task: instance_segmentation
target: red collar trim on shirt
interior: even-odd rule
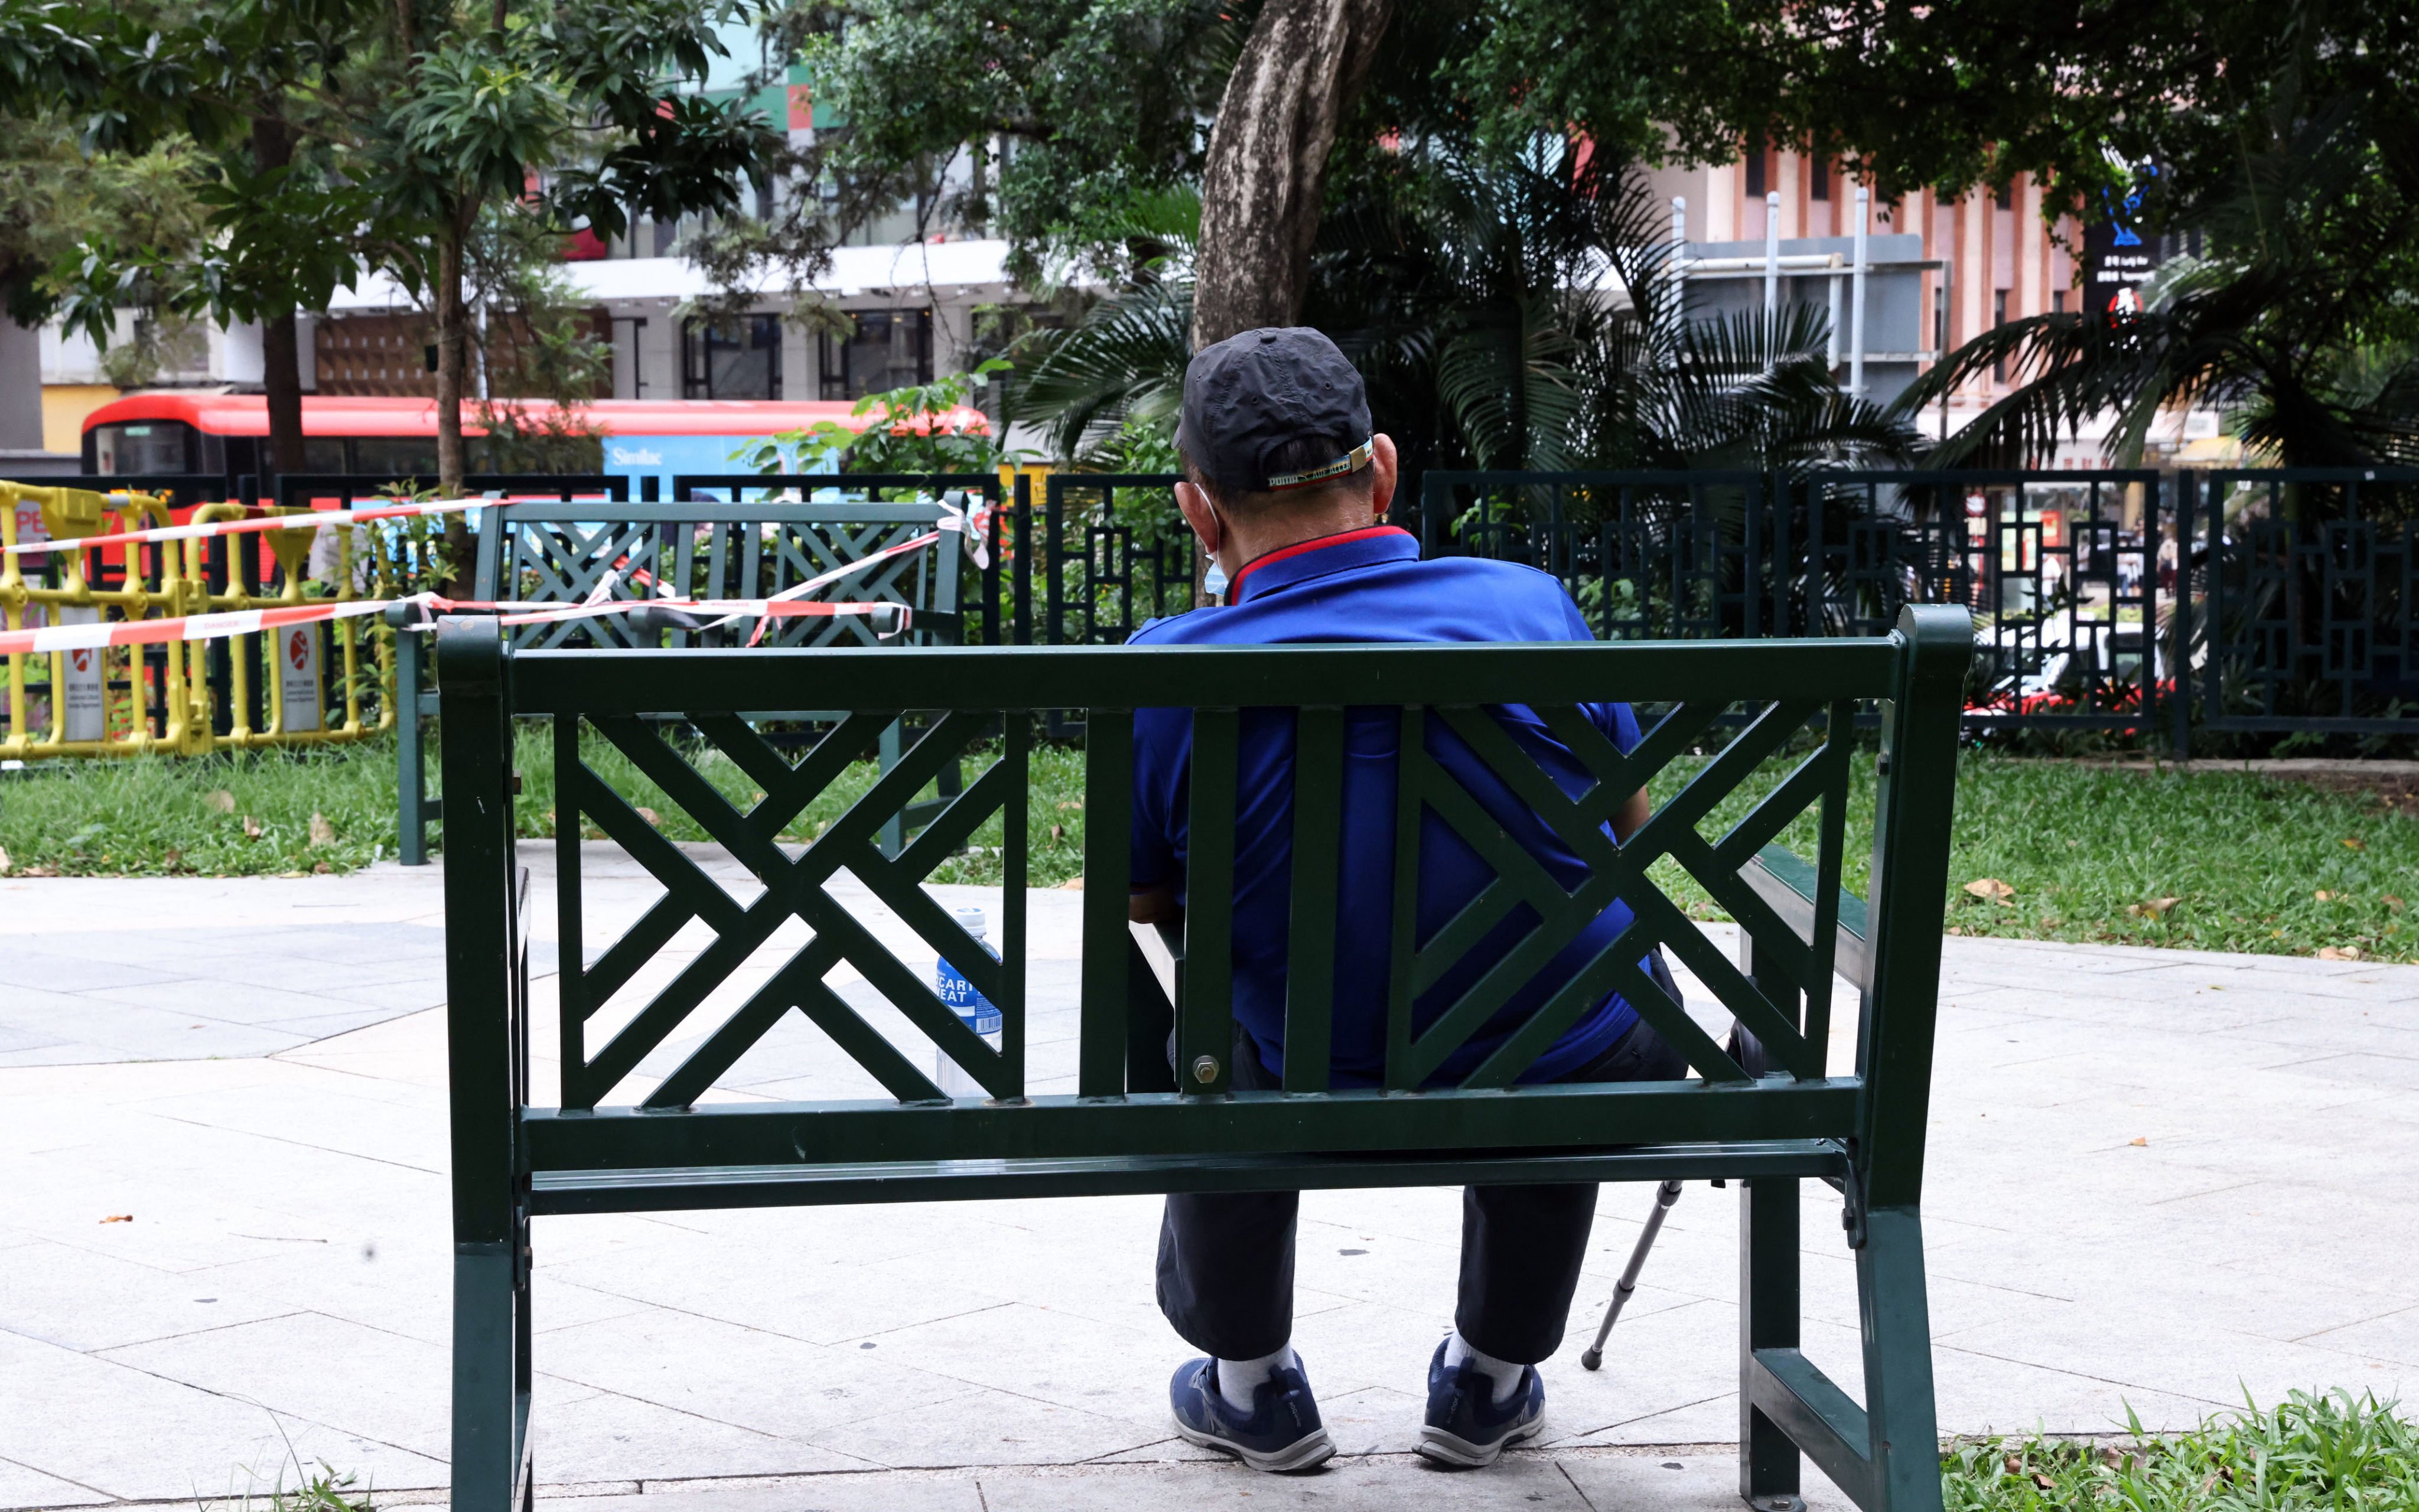
[[[1229,582],[1225,601],[1228,606],[1236,604],[1245,579],[1252,573],[1268,564],[1325,548],[1393,534],[1409,536],[1410,532],[1391,525],[1376,525],[1296,543],[1271,550],[1255,559],[1240,569]]]

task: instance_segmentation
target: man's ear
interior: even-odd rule
[[[1371,510],[1374,517],[1380,521],[1387,517],[1399,474],[1398,450],[1389,436],[1379,432],[1372,438],[1372,460],[1370,466],[1372,483]]]
[[[1188,480],[1175,484],[1175,495],[1179,510],[1201,542],[1205,552],[1213,558],[1223,544],[1222,522],[1203,491]]]

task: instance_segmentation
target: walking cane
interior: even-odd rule
[[[1677,1180],[1661,1182],[1654,1206],[1610,1303],[1593,1346],[1582,1353],[1579,1360],[1585,1369],[1595,1371],[1600,1367],[1604,1344],[1635,1288],[1643,1265],[1670,1209],[1681,1195],[1681,1184]]]

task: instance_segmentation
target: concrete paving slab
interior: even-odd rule
[[[692,1446],[683,1455],[686,1463],[715,1467],[715,1476],[803,1476],[816,1479],[836,1473],[882,1468],[871,1461],[609,1392],[597,1392],[541,1375],[532,1389],[532,1459],[543,1485],[587,1485],[607,1481],[654,1481],[665,1465],[663,1445],[673,1443]]]
[[[0,1416],[0,1458],[46,1476],[101,1491],[118,1500],[179,1500],[217,1496],[252,1483],[266,1488],[290,1458],[307,1466],[324,1460],[382,1486],[442,1485],[443,1463],[307,1415],[275,1412],[257,1403],[162,1378],[127,1365],[0,1332],[0,1379],[10,1381],[9,1411]],[[285,1361],[285,1368],[300,1380],[333,1369],[336,1362]]]
[[[85,1352],[179,1336],[283,1315],[289,1306],[219,1285],[216,1278],[162,1269],[68,1248],[47,1241],[33,1241],[39,1247],[18,1255],[0,1273],[0,1318],[8,1331],[33,1340]]]
[[[108,1493],[43,1473],[0,1458],[0,1505],[62,1507],[106,1504],[116,1499]]]

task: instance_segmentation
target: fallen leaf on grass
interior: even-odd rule
[[[639,807],[636,809],[637,814],[647,824],[651,826],[659,827],[659,817],[655,810],[647,807]]]
[[[2399,913],[2407,906],[2405,901],[2399,896],[2389,893],[2382,895],[2382,901],[2392,911]]]
[[[2138,1136],[2128,1142],[2133,1147],[2147,1147],[2147,1136]]]
[[[242,816],[241,825],[242,831],[246,838],[255,840],[260,839],[264,833],[262,825],[252,816],[247,814]]]
[[[766,795],[763,790],[753,790],[751,794],[750,802],[751,806],[761,804],[765,800]]]
[[[2055,1489],[2055,1482],[2044,1473],[2035,1472],[2030,1478],[2034,1486],[2043,1491],[2051,1491]]]
[[[1084,889],[1084,880],[1082,876],[1077,876],[1060,885],[1060,890],[1071,890],[1080,891]]]
[[[2321,948],[2317,953],[2317,959],[2334,961],[2357,961],[2363,958],[2359,948],[2353,945],[2340,948],[2331,947]]]
[[[218,789],[207,794],[204,800],[207,807],[223,814],[233,814],[236,807],[234,796],[228,789]]]
[[[2324,889],[2319,889],[2314,892],[2314,899],[2321,903],[2334,901],[2338,895],[2334,892]]]
[[[315,864],[312,870],[314,874],[324,875],[332,873],[334,869],[331,863],[325,861],[321,861]]]
[[[336,842],[336,833],[332,825],[322,813],[315,811],[311,817],[308,827],[308,844],[314,848],[331,845]]]
[[[2365,842],[2358,837],[2347,837],[2341,841],[2345,847],[2357,851],[2365,851]]]
[[[102,1224],[124,1223],[130,1223],[133,1221],[133,1215],[129,1213],[105,1216],[99,1222]]]
[[[1060,802],[1056,807],[1062,810],[1081,810],[1084,806],[1082,800],[1070,800]]]
[[[1995,878],[1984,877],[1964,884],[1963,891],[1979,899],[2008,905],[2014,895],[2012,887]]]
[[[2180,897],[2171,896],[2150,900],[2135,904],[2129,904],[2126,911],[2129,917],[2160,918],[2182,901]]]
[[[1064,841],[1065,836],[1065,826],[1060,824],[1054,824],[1050,826],[1049,837],[1053,841]]]
[[[0,875],[8,875],[11,869],[12,862],[5,847],[0,847]]]

